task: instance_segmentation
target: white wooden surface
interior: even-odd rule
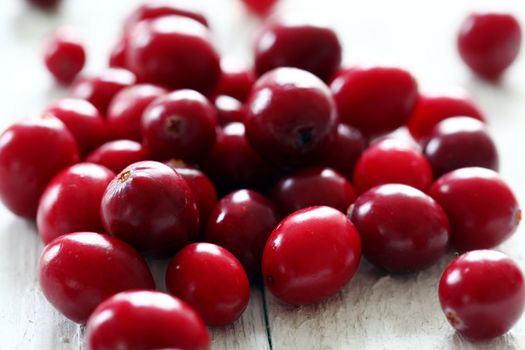
[[[525,83],[525,52],[499,86],[487,84],[470,75],[458,58],[454,44],[454,36],[461,19],[471,10],[488,9],[510,11],[517,15],[525,26],[525,3],[521,0],[452,0],[430,1],[406,0],[374,0],[360,1],[338,0],[283,0],[277,11],[331,23],[338,31],[345,46],[344,61],[348,64],[389,64],[403,66],[411,70],[418,79],[423,91],[450,91],[459,86],[469,92],[487,115],[500,151],[502,174],[514,188],[521,202],[525,203]],[[525,318],[506,336],[486,344],[472,344],[458,337],[447,324],[438,305],[436,287],[442,268],[453,258],[450,254],[436,266],[416,275],[392,277],[381,275],[364,261],[356,277],[344,291],[321,305],[297,308],[284,305],[267,294],[265,306],[262,290],[254,290],[249,308],[240,321],[228,328],[212,330],[214,349],[395,349],[525,349]],[[96,71],[104,65],[108,51],[116,37],[121,19],[138,0],[67,0],[57,16],[44,15],[25,6],[23,0],[1,0],[0,5],[0,130],[19,118],[36,114],[53,99],[66,93],[55,86],[41,65],[41,41],[44,35],[61,24],[73,24],[86,37],[89,53],[88,70]],[[39,290],[36,275],[36,261],[42,248],[33,225],[16,218],[0,206],[0,349],[12,350],[21,349],[84,349],[82,329],[64,318],[47,304]],[[257,25],[256,20],[248,15],[235,0],[187,0],[209,15],[219,48],[223,53],[246,59],[250,58],[250,38]],[[514,237],[498,248],[515,258],[525,270],[525,229],[523,225]],[[152,267],[161,285],[164,262],[154,262]]]

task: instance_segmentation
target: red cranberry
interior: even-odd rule
[[[247,276],[238,260],[227,250],[214,244],[206,243],[194,243],[184,248],[175,255],[168,268],[166,276],[166,285],[169,292],[185,301],[197,311],[207,325],[212,326],[223,326],[233,323],[242,315],[248,304],[250,296],[250,288]]]
[[[77,146],[73,136],[66,127],[59,119],[49,116],[38,118],[27,119],[13,124],[0,135],[0,199],[7,208],[15,214],[30,219],[35,219],[39,200],[42,193],[49,182],[59,171],[79,161],[79,156]]]
[[[214,91],[214,96],[223,95],[230,96],[242,102],[245,102],[256,79],[254,71],[250,68],[246,68],[244,64],[235,60],[229,59],[223,59],[221,62],[221,68],[222,72],[221,77]]]
[[[254,278],[260,275],[263,250],[267,240],[272,231],[278,223],[278,212],[270,201],[259,193],[248,190],[238,190],[222,198],[212,211],[209,220],[205,240],[217,244],[227,249],[240,261],[250,278]]]
[[[76,141],[82,155],[86,154],[106,141],[108,136],[108,129],[105,121],[98,111],[90,102],[80,99],[64,98],[56,102],[47,108],[46,112],[51,114],[62,121],[73,135]]]
[[[268,14],[272,9],[278,1],[279,0],[242,0],[242,1],[247,8],[252,12],[260,16],[264,16]]]
[[[442,309],[451,325],[461,335],[474,340],[486,340],[503,335],[519,320],[523,312],[525,304],[525,291],[523,274],[517,264],[504,254],[496,251],[486,250],[478,250],[466,253],[457,258],[447,267],[442,276],[439,285],[439,297]]]
[[[246,117],[246,111],[243,104],[239,101],[232,97],[225,95],[218,95],[214,100],[214,104],[217,111],[218,120],[219,124],[223,126],[235,122],[239,122],[243,123]]]
[[[408,122],[407,127],[411,134],[416,140],[420,140],[430,134],[436,124],[447,118],[459,116],[468,116],[484,122],[484,117],[474,103],[468,99],[464,98],[448,96],[434,97],[430,97],[420,96],[415,108]]]
[[[414,147],[407,141],[400,139],[385,139],[374,144],[369,148],[363,152],[356,165],[353,178],[353,182],[358,192],[361,193],[373,187],[381,184],[396,183],[408,185],[424,191],[432,184],[432,171],[428,162],[420,151]]]
[[[439,178],[430,189],[429,193],[444,209],[450,221],[452,233],[451,241],[456,248],[462,251],[495,247],[512,235],[516,230],[521,219],[521,211],[512,191],[496,172],[488,169],[474,167],[455,170]]]
[[[299,170],[283,178],[273,187],[272,198],[284,216],[296,211],[311,206],[328,206],[345,213],[354,201],[356,197],[354,189],[346,178],[337,172],[329,168],[317,167]]]
[[[102,303],[95,311],[88,321],[86,338],[89,349],[94,350],[129,349],[158,349],[163,348],[193,350],[205,350],[210,348],[210,339],[204,323],[193,309],[179,299],[160,292],[150,291],[131,291],[120,293]]]
[[[109,61],[109,67],[114,68],[126,68],[126,58],[127,42],[127,38],[124,34],[123,36],[121,36],[113,47],[110,54]]]
[[[395,130],[407,122],[416,104],[418,93],[417,82],[409,72],[398,68],[384,67],[373,67],[369,68],[353,67],[339,72],[332,81],[330,86],[334,96],[341,121],[355,127],[367,136],[375,136]]]
[[[373,264],[390,272],[413,272],[421,270],[435,263],[444,253],[448,244],[450,233],[448,220],[443,210],[433,199],[422,192],[409,186],[397,184],[388,184],[375,187],[361,195],[356,201],[349,214],[360,235],[363,247],[363,255]]]
[[[27,0],[30,4],[35,6],[43,10],[49,11],[53,11],[54,10],[58,7],[61,2],[61,0]]]
[[[462,25],[459,33],[457,42],[460,55],[464,61],[473,71],[482,76],[489,79],[493,79],[498,77],[512,64],[519,54],[521,43],[521,31],[520,24],[514,16],[507,14],[488,13],[486,14],[472,14],[466,18]]]
[[[335,138],[337,131],[337,115],[334,102],[329,90],[323,82],[310,73],[294,68],[279,68],[266,74],[255,83],[247,103],[246,130],[246,136],[255,149],[263,156],[277,163],[284,165],[293,165],[310,161],[321,156],[326,148]]]
[[[426,142],[424,149],[424,153],[432,168],[434,176],[438,177],[450,171],[461,168],[476,166],[497,170],[498,168],[498,156],[496,147],[484,123],[469,117],[456,117],[446,119],[437,124],[433,131]]]
[[[352,178],[355,166],[360,156],[367,146],[367,142],[361,133],[354,127],[342,123],[338,125],[336,140],[329,149],[324,157],[323,164],[338,171],[347,178]]]
[[[109,105],[114,96],[121,90],[134,84],[136,80],[135,75],[125,69],[115,68],[108,68],[100,74],[95,76],[82,77],[76,82],[72,88],[71,95],[76,98],[84,99],[90,102],[98,109],[101,114],[105,116]]]
[[[161,163],[150,161],[145,161],[132,164],[121,172],[109,185],[102,199],[101,210],[103,224],[109,233],[129,243],[141,251],[155,255],[163,255],[173,253],[198,237],[198,211],[191,191],[184,179],[171,168]]]
[[[359,236],[354,226],[346,216],[337,210],[327,207],[310,207],[296,212],[287,217],[277,226],[268,239],[263,253],[262,268],[265,284],[272,294],[284,301],[291,304],[308,304],[317,303],[339,292],[352,278],[358,266],[361,255],[361,248]]]
[[[221,75],[219,55],[211,43],[208,29],[200,23],[191,19],[178,16],[166,16],[154,20],[141,22],[134,26],[129,36],[126,57],[127,66],[143,81],[165,85],[175,89],[188,88],[196,90],[205,94],[211,91],[217,83]]]
[[[259,76],[278,67],[294,67],[309,71],[325,81],[331,78],[340,66],[342,48],[336,33],[332,29],[322,26],[312,24],[272,20],[266,24],[255,43],[255,70]]]
[[[191,162],[200,160],[211,150],[216,138],[217,114],[214,108],[204,96],[194,90],[178,90],[167,95],[160,97],[150,104],[143,114],[142,123],[144,145],[148,148],[156,159],[165,159],[176,158]]]
[[[79,323],[85,323],[91,314],[100,303],[109,297],[119,292],[131,289],[154,289],[155,285],[151,274],[145,261],[138,253],[128,245],[113,237],[91,232],[78,232],[59,237],[46,246],[41,256],[39,266],[39,273],[40,285],[45,296],[50,303],[68,318]]]
[[[57,81],[63,84],[70,84],[83,68],[86,60],[86,54],[82,40],[77,34],[70,29],[62,29],[53,34],[51,38],[48,41],[45,48],[45,63],[49,71]]]
[[[168,93],[168,91],[163,88],[147,84],[140,84],[125,88],[115,95],[110,104],[108,110],[107,119],[112,131],[113,138],[126,139],[137,141],[142,141],[142,134],[141,125],[143,112],[155,99]]]
[[[100,232],[104,231],[100,216],[100,206],[102,197],[108,184],[116,175],[107,168],[98,165],[87,163],[81,163],[70,167],[59,173],[50,183],[42,195],[38,208],[37,217],[37,224],[40,237],[45,244],[62,235],[73,232],[89,231]]]
[[[149,153],[140,143],[129,140],[115,140],[103,144],[87,156],[86,161],[104,166],[110,169],[117,174],[131,164],[149,159]]]

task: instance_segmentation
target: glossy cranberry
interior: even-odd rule
[[[45,64],[49,71],[57,81],[63,84],[70,84],[83,68],[86,60],[86,54],[82,40],[75,32],[70,29],[61,29],[52,35],[46,44],[44,56]]]
[[[30,4],[35,6],[43,10],[50,11],[54,10],[58,7],[61,2],[61,0],[27,0]]]
[[[323,162],[323,164],[336,170],[346,177],[348,178],[352,178],[355,166],[360,156],[367,146],[367,142],[359,130],[351,126],[342,123],[338,126],[336,139],[333,144],[326,153]]]
[[[185,245],[197,238],[198,228],[198,213],[193,194],[184,179],[171,168],[161,163],[150,161],[145,161],[132,164],[121,172],[109,185],[102,199],[101,210],[103,224],[109,233],[129,243],[143,252],[155,255],[164,255],[173,253]]]
[[[59,119],[47,115],[40,118],[25,119],[10,126],[0,135],[0,199],[7,208],[16,215],[35,220],[39,198],[49,182],[55,175],[63,169],[79,161],[79,156],[77,146],[73,136],[66,127]]]
[[[221,59],[221,68],[222,72],[221,77],[214,91],[213,96],[223,95],[230,96],[242,102],[245,102],[256,79],[255,73],[252,68],[248,68],[243,63],[233,59]]]
[[[106,116],[108,107],[111,101],[116,94],[123,89],[134,84],[136,80],[135,75],[125,69],[115,68],[108,68],[98,75],[82,77],[76,81],[71,91],[71,96],[77,98],[86,100],[92,103],[99,111],[102,115]]]
[[[447,267],[442,276],[439,285],[439,297],[442,309],[451,326],[462,336],[475,340],[486,340],[503,335],[519,320],[523,312],[525,304],[525,294],[524,277],[518,265],[503,253],[489,250],[478,250],[463,254],[457,258]]]
[[[411,74],[405,70],[391,67],[355,67],[342,70],[335,76],[330,85],[337,107],[341,121],[355,127],[367,136],[375,136],[392,131],[404,125],[408,120],[417,102],[418,92],[417,82]]]
[[[126,60],[127,40],[127,36],[124,35],[120,37],[111,50],[109,60],[109,67],[116,68],[126,68]]]
[[[153,20],[141,22],[134,26],[129,37],[126,55],[126,65],[143,81],[165,85],[175,89],[190,88],[206,94],[212,90],[219,80],[221,73],[219,55],[211,43],[208,29],[200,23],[191,19],[178,16],[166,16]]]
[[[205,240],[223,247],[232,253],[242,264],[249,277],[253,279],[260,275],[263,250],[267,240],[272,231],[278,223],[279,216],[275,207],[267,198],[256,192],[248,190],[238,190],[223,197],[213,210],[209,219]]]
[[[116,176],[111,170],[99,165],[87,163],[81,163],[72,166],[59,173],[48,185],[40,200],[37,213],[37,223],[38,231],[43,242],[47,244],[57,237],[68,233],[85,231],[104,232],[100,216],[100,206],[102,197],[108,184]]]
[[[151,274],[145,261],[133,248],[116,238],[91,232],[78,232],[59,237],[46,246],[41,256],[39,264],[39,275],[40,285],[45,296],[50,303],[68,318],[79,323],[85,323],[96,307],[107,298],[119,292],[131,289],[154,289],[155,285]]]
[[[127,139],[142,142],[142,130],[141,128],[143,112],[155,99],[168,93],[165,89],[154,85],[146,84],[140,84],[125,88],[115,95],[110,104],[108,110],[107,119],[110,126],[114,138],[123,139]]]
[[[337,115],[334,102],[329,90],[323,82],[310,73],[294,68],[278,68],[262,76],[255,84],[247,102],[246,135],[249,141],[258,152],[265,157],[279,164],[288,166],[311,161],[321,156],[323,152],[335,138],[337,131]]]
[[[278,1],[279,0],[242,0],[242,1],[247,8],[252,12],[260,16],[264,16],[268,14],[272,9]]]
[[[248,304],[250,296],[250,288],[248,279],[239,261],[227,250],[214,244],[206,243],[194,243],[182,249],[171,261],[166,274],[166,285],[169,292],[185,301],[197,311],[207,325],[212,326],[223,326],[233,323],[242,315]]]
[[[317,303],[339,292],[352,278],[358,266],[361,255],[361,246],[358,234],[354,226],[346,216],[337,210],[327,207],[309,207],[296,212],[287,217],[277,226],[268,239],[263,253],[262,268],[265,284],[272,294],[283,301],[292,304],[308,304]]]
[[[472,14],[465,19],[461,26],[457,42],[459,52],[463,60],[473,71],[482,76],[489,79],[493,79],[498,77],[512,64],[519,54],[522,35],[520,25],[516,18],[510,14],[487,13],[485,14]]]
[[[496,147],[484,123],[469,117],[452,117],[444,120],[437,124],[427,140],[424,149],[424,153],[432,168],[434,176],[438,177],[450,171],[461,168],[476,166],[498,170],[498,155]]]
[[[356,165],[353,178],[353,182],[359,194],[377,185],[392,183],[396,183],[408,185],[424,191],[432,184],[432,171],[428,162],[420,151],[405,140],[392,138],[393,139],[385,139],[374,144],[363,152]]]
[[[220,125],[224,126],[230,123],[237,122],[243,123],[246,117],[246,111],[243,104],[235,98],[225,95],[218,95],[214,100],[214,104],[217,111],[218,121]]]
[[[90,350],[112,350],[116,349],[129,350],[144,350],[165,348],[191,350],[206,350],[210,348],[210,339],[204,323],[196,312],[188,305],[179,299],[160,292],[148,291],[131,291],[117,294],[100,305],[89,319],[87,326],[87,343]]]
[[[140,143],[129,140],[115,140],[103,144],[87,156],[86,161],[92,163],[102,165],[110,169],[117,174],[131,164],[149,159],[149,152]]]
[[[450,230],[448,220],[442,208],[430,197],[424,193],[409,186],[397,184],[388,184],[375,187],[359,196],[349,213],[350,218],[359,232],[365,258],[376,266],[387,271],[396,273],[415,272],[428,267],[438,261],[445,251],[449,242]]]
[[[477,167],[459,169],[444,175],[435,182],[428,192],[444,209],[450,221],[452,233],[451,241],[456,248],[462,251],[495,247],[511,236],[516,230],[521,219],[521,211],[513,192],[497,173],[491,170]]]
[[[430,134],[436,124],[447,118],[459,116],[465,116],[484,121],[483,115],[473,102],[466,98],[448,96],[432,97],[420,96],[413,112],[408,122],[407,127],[411,134],[416,140],[420,140]]]
[[[325,81],[331,78],[340,66],[342,48],[336,33],[331,28],[307,23],[301,23],[290,21],[278,21],[272,20],[267,23],[257,38],[255,44],[255,70],[259,76],[278,67],[293,67],[309,71]]]
[[[106,122],[95,107],[88,101],[80,99],[64,98],[54,103],[47,108],[46,112],[56,117],[62,121],[73,135],[79,147],[81,155],[85,155],[90,151],[99,146],[107,140],[108,136],[108,128]]]

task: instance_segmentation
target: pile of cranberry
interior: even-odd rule
[[[249,303],[250,281],[256,283],[261,276],[267,289],[280,300],[295,305],[318,303],[339,292],[354,276],[362,256],[385,273],[416,273],[436,263],[449,248],[463,253],[445,269],[439,285],[439,296],[446,318],[459,333],[471,339],[489,339],[505,333],[519,320],[525,304],[525,288],[521,269],[507,256],[491,249],[509,238],[519,226],[521,212],[513,192],[498,174],[498,154],[481,113],[470,99],[421,95],[415,78],[406,70],[389,67],[341,67],[341,43],[332,29],[310,24],[269,19],[255,40],[254,69],[224,64],[212,43],[207,19],[195,11],[150,2],[136,9],[125,23],[121,37],[111,55],[109,67],[97,75],[78,77],[86,56],[80,39],[70,32],[58,32],[47,47],[46,64],[59,82],[73,84],[69,97],[52,104],[38,117],[17,122],[0,135],[0,199],[14,214],[37,222],[39,236],[46,245],[39,263],[39,278],[42,291],[51,304],[73,321],[86,324],[89,349],[207,349],[211,343],[205,326],[223,326],[237,321]],[[518,55],[521,37],[520,27],[512,16],[491,14],[469,16],[459,36],[459,48],[466,62],[480,75],[492,79],[499,77]],[[166,274],[167,294],[156,291],[151,273],[141,253],[152,258],[173,256]]]

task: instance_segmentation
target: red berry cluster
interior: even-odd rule
[[[261,276],[269,292],[290,305],[317,303],[337,293],[352,279],[363,255],[373,266],[390,273],[416,272],[435,264],[449,247],[464,253],[445,270],[438,290],[447,320],[463,335],[476,339],[494,338],[508,331],[521,315],[525,301],[525,285],[519,268],[506,255],[488,250],[500,244],[516,231],[521,213],[513,192],[497,173],[498,154],[480,111],[469,99],[423,96],[414,77],[406,70],[390,67],[341,67],[341,44],[334,30],[316,25],[273,20],[267,22],[256,39],[254,69],[240,69],[221,64],[206,18],[190,10],[148,3],[135,10],[125,23],[123,33],[110,57],[110,67],[97,75],[76,78],[69,97],[52,104],[40,117],[17,122],[0,135],[0,199],[14,214],[36,222],[41,239],[46,245],[39,264],[40,283],[46,299],[69,319],[86,324],[89,349],[145,349],[162,348],[205,349],[211,344],[205,325],[224,326],[237,320],[248,305],[251,282]],[[83,66],[85,55],[80,42],[60,34],[52,40],[45,61],[59,82],[70,83]],[[479,73],[499,74],[506,65],[471,53],[496,43],[471,38],[480,17],[473,17],[474,24],[461,31],[460,46],[462,54]],[[155,291],[153,278],[141,253],[150,257],[172,257],[166,276],[168,295]],[[404,127],[407,135],[388,134]]]

